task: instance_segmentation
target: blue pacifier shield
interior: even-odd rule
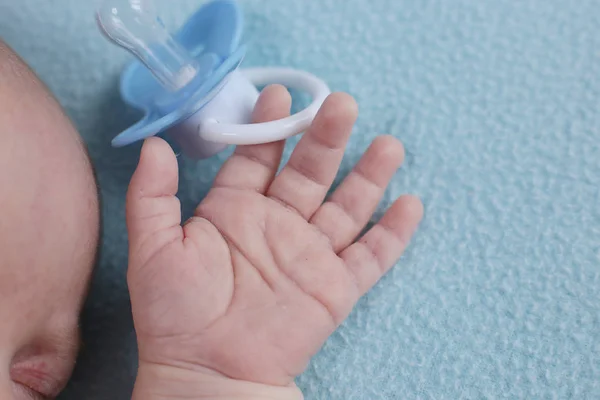
[[[176,92],[170,92],[159,83],[145,65],[138,60],[131,62],[125,69],[121,77],[120,88],[121,97],[129,105],[142,111],[144,115],[142,119],[113,139],[112,146],[121,147],[160,133],[188,118],[206,105],[223,86],[231,73],[238,68],[245,54],[245,47],[239,45],[243,25],[242,14],[234,0],[214,0],[199,9],[174,35],[175,40],[192,55],[197,62],[198,71],[193,80],[183,88]]]

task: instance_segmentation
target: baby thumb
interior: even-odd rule
[[[183,238],[181,223],[181,214],[180,203],[176,195],[178,188],[178,165],[176,157],[169,144],[160,138],[153,137],[146,140],[142,148],[139,162],[130,182],[127,194],[126,205],[126,219],[129,238],[129,246],[130,264],[143,265],[158,251],[168,244]]]

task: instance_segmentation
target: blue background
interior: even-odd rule
[[[362,109],[341,173],[347,172],[377,133],[391,133],[406,143],[407,161],[389,189],[381,209],[403,192],[421,195],[426,209],[425,221],[401,262],[359,305],[344,325],[331,337],[299,381],[308,399],[600,399],[600,173],[600,2],[591,0],[566,1],[552,0],[305,0],[293,2],[242,0],[246,22],[244,40],[250,47],[244,66],[281,65],[307,69],[325,79],[333,89],[352,93]],[[112,150],[109,140],[138,117],[119,101],[116,78],[129,55],[101,38],[93,20],[94,2],[77,0],[2,0],[0,7],[0,34],[35,70],[61,102],[91,147],[102,187],[105,230],[101,261],[84,318],[85,347],[73,381],[62,399],[128,399],[135,372],[135,343],[125,282],[126,246],[124,195],[140,146]],[[200,164],[182,160],[182,200],[187,213],[202,198],[226,153]],[[157,1],[165,22],[175,29],[201,2],[189,0]]]

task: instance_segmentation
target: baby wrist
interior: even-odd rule
[[[293,384],[286,387],[273,386],[231,379],[217,374],[186,370],[174,367],[155,364],[151,365],[140,365],[133,393],[132,400],[238,400],[304,400],[303,393]]]

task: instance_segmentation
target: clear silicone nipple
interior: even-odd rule
[[[184,87],[194,79],[198,72],[197,63],[185,49],[173,39],[159,19],[152,0],[104,0],[96,15],[98,24],[103,32],[110,40],[134,54],[150,71],[162,85],[166,89],[174,92]]]

